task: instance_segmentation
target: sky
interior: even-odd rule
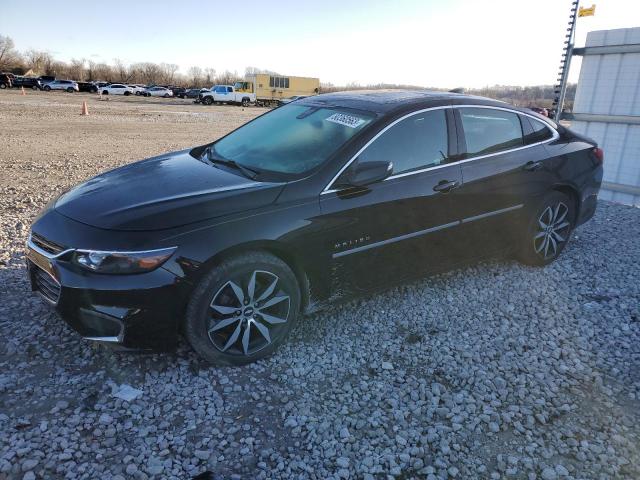
[[[56,5],[56,2],[0,0],[0,35],[10,35],[19,50],[47,50],[59,59],[84,58],[111,64],[116,57],[127,63],[147,61],[179,64],[182,74],[193,65],[243,73],[247,66],[269,69],[286,75],[311,76],[336,85],[388,83],[450,88],[461,86],[475,88],[490,85],[526,85],[553,84],[556,78],[572,0],[376,0],[268,1],[244,0],[240,2],[205,0],[111,2],[85,1]],[[640,0],[581,0],[581,6],[596,4],[596,16],[578,19],[576,45],[583,46],[587,31],[640,26]],[[579,60],[573,63],[570,80],[578,80]]]

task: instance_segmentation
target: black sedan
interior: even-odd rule
[[[30,77],[16,76],[13,80],[12,86],[16,88],[29,88],[35,90],[42,90],[43,84],[38,78]]]
[[[391,91],[326,94],[303,99],[266,113],[213,143],[137,162],[100,175],[68,191],[48,205],[33,224],[28,243],[28,267],[32,288],[54,305],[68,323],[86,339],[136,348],[171,347],[182,330],[195,350],[214,364],[237,365],[254,361],[276,350],[301,315],[340,299],[388,287],[426,273],[438,272],[492,255],[510,253],[529,264],[543,266],[558,258],[575,229],[593,216],[603,171],[603,153],[595,142],[534,113],[492,100],[452,93]]]

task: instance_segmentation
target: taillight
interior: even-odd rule
[[[599,165],[602,165],[604,160],[604,153],[602,149],[598,147],[596,147],[593,149],[593,153]]]

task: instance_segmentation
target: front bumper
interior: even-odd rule
[[[161,267],[148,273],[127,275],[107,275],[85,271],[68,261],[71,250],[53,254],[38,247],[30,238],[27,253],[27,268],[32,290],[38,292],[50,304],[54,306],[64,320],[85,339],[105,343],[116,344],[127,348],[165,350],[175,346],[184,309],[188,295],[188,287],[182,279]]]

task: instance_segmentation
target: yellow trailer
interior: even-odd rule
[[[256,93],[256,102],[259,104],[270,104],[275,103],[279,100],[289,98],[295,96],[309,96],[319,94],[320,83],[318,78],[273,75],[267,74],[254,74],[246,77],[244,81],[236,82],[234,87],[237,92]]]

